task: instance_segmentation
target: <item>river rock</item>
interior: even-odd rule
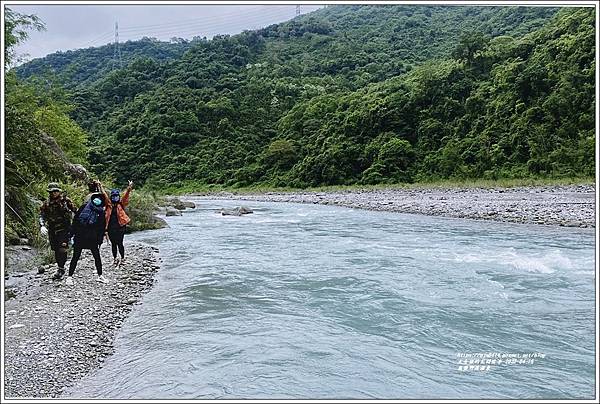
[[[164,206],[155,206],[154,209],[153,213],[156,215],[165,215],[167,210],[168,209]]]
[[[245,207],[241,206],[243,207],[238,207],[231,209],[227,209],[223,208],[218,212],[222,214],[220,215],[226,215],[241,216],[241,215],[253,213],[253,210],[249,208]]]
[[[182,215],[181,211],[170,206],[168,206],[166,210],[166,216],[182,216]]]
[[[542,225],[595,228],[595,184],[580,184],[560,186],[529,186],[506,188],[433,188],[354,190],[323,192],[270,192],[262,194],[245,194],[219,193],[207,195],[212,199],[227,199],[318,204],[335,204],[339,206],[380,211],[442,216],[459,218]],[[234,210],[223,209],[219,213],[236,215]]]
[[[176,209],[181,210],[185,210],[186,208],[185,204],[179,198],[175,197],[166,197],[164,199],[167,205],[167,207],[170,206],[175,208]]]
[[[160,228],[169,227],[168,223],[162,218],[155,215],[153,215],[152,218],[152,223],[156,228]]]
[[[24,288],[28,288],[30,294],[20,293],[5,302],[6,316],[18,324],[6,327],[11,337],[5,339],[4,353],[5,398],[59,398],[66,387],[72,385],[102,364],[101,357],[111,353],[115,335],[130,312],[133,300],[139,301],[142,295],[151,288],[156,270],[153,266],[159,262],[157,250],[150,245],[138,243],[130,243],[127,252],[128,268],[112,267],[106,268],[105,276],[112,281],[108,289],[95,281],[96,276],[91,255],[83,253],[74,276],[75,280],[74,286],[68,286],[62,281],[51,281],[52,273],[47,273],[41,277],[28,277]],[[111,248],[103,248],[99,251],[104,262],[112,261]],[[113,281],[121,278],[128,279],[133,275],[140,281],[118,283]],[[151,262],[152,266],[142,270],[143,264]],[[109,293],[120,284],[119,293]]]

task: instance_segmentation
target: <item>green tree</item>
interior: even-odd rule
[[[15,46],[25,41],[28,37],[28,30],[34,29],[40,31],[45,30],[45,26],[41,20],[35,15],[25,15],[14,11],[7,7],[5,7],[4,34],[4,67],[6,72],[9,69],[12,63],[19,61],[18,57],[15,52]]]

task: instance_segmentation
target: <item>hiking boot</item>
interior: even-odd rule
[[[57,272],[53,275],[52,279],[55,280],[61,280],[64,275],[65,271],[65,269],[63,268],[58,268]]]
[[[96,279],[96,281],[103,283],[109,283],[108,279],[106,279],[103,275],[99,275]]]
[[[75,285],[74,284],[73,277],[71,276],[67,276],[66,281],[65,279],[65,284],[69,286]]]
[[[116,267],[120,265],[120,261],[119,258],[115,257],[113,262],[113,266]]]

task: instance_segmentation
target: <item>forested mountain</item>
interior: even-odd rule
[[[125,67],[138,57],[145,57],[160,62],[164,62],[180,58],[185,51],[192,45],[188,42],[162,42],[150,37],[137,41],[129,41],[120,44],[121,59],[115,58],[115,48],[112,44],[84,49],[53,53],[42,58],[35,59],[14,69],[19,78],[24,79],[34,76],[58,79],[62,85],[68,88],[89,85],[121,66]]]
[[[339,75],[347,76],[347,85],[357,88],[369,82],[397,75],[428,59],[448,56],[463,32],[475,30],[491,37],[502,35],[521,35],[541,26],[559,9],[532,7],[402,6],[332,6],[255,32],[265,42],[265,48],[260,57],[270,73],[280,77],[290,76]],[[62,84],[69,88],[92,83],[118,67],[112,43],[104,46],[56,53],[26,63],[15,70],[19,78],[52,74],[58,75]],[[144,57],[160,62],[178,59],[185,51],[207,40],[196,37],[191,41],[162,42],[152,38],[121,43],[122,62],[125,66],[138,57]],[[242,62],[243,55],[236,55],[238,64]],[[217,40],[226,40],[229,36],[217,36]]]
[[[209,41],[195,41],[182,56],[167,63],[148,57],[135,59],[125,68],[83,81],[56,71],[72,91],[73,117],[89,134],[91,145],[88,157],[94,171],[114,177],[120,182],[130,178],[153,187],[186,183],[240,185],[262,184],[299,187],[328,184],[407,182],[441,178],[486,178],[571,175],[582,176],[594,174],[594,14],[592,8],[494,7],[384,5],[380,6],[334,6],[280,24],[234,36],[219,36]],[[83,49],[78,60],[93,57]]]

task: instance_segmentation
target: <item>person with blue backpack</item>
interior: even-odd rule
[[[67,285],[74,285],[73,277],[77,264],[83,249],[89,249],[94,257],[95,265],[98,276],[96,280],[103,283],[108,283],[108,281],[102,274],[102,265],[99,248],[103,241],[105,225],[106,224],[104,206],[105,208],[105,201],[103,193],[95,193],[90,196],[90,200],[84,203],[78,210],[75,215],[71,229],[73,240],[73,255],[70,263],[68,275],[65,281]]]

